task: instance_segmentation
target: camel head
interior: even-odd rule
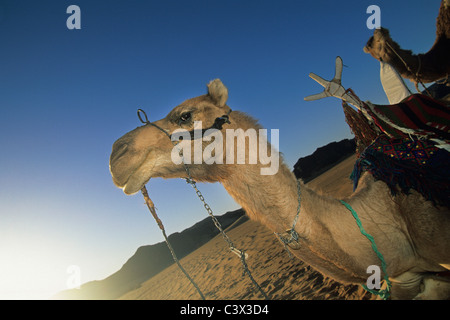
[[[387,55],[388,57],[387,50],[391,51],[386,44],[388,41],[392,42],[388,29],[381,28],[379,29],[375,29],[373,36],[369,39],[366,45],[363,49],[365,53],[371,54],[374,58],[378,60],[387,62]]]
[[[202,128],[212,127],[215,119],[229,113],[230,109],[226,104],[228,97],[228,91],[221,81],[217,79],[210,82],[207,86],[208,90],[206,94],[185,101],[176,107],[163,119],[153,122],[153,125],[148,124],[139,127],[125,134],[114,143],[110,157],[110,171],[115,185],[122,189],[127,194],[133,194],[137,192],[153,177],[174,178],[182,178],[186,177],[185,165],[174,163],[172,156],[174,145],[169,136],[178,131],[194,131],[194,122],[202,121]],[[192,160],[193,165],[189,165],[191,176],[198,181],[216,181],[220,170],[225,170],[220,166],[197,164]],[[205,148],[207,141],[201,140],[201,148]],[[196,141],[189,142],[193,145]],[[195,157],[192,152],[191,158]]]
[[[392,48],[397,51],[400,51],[400,46],[396,42],[392,40],[388,29],[382,27],[379,29],[375,29],[372,37],[368,41],[363,49],[364,52],[372,55],[375,59],[396,65],[399,64],[398,58],[392,50]],[[408,50],[402,50],[407,51],[411,54],[413,53]]]

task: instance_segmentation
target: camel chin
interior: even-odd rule
[[[152,178],[148,177],[148,178],[144,176],[135,176],[133,175],[122,188],[123,192],[127,195],[131,195],[135,194],[143,188],[145,184],[149,183],[147,182]]]
[[[119,188],[121,188],[126,195],[131,195],[136,193],[141,190],[154,174],[154,169],[157,163],[154,150],[150,150],[140,154],[134,159],[128,156],[113,156],[110,161],[110,172],[111,172],[114,184]],[[122,149],[118,148],[116,149],[120,151]],[[133,152],[134,156],[137,153]]]
[[[134,172],[132,172],[123,186],[117,186],[121,188],[126,195],[132,195],[136,193],[141,190],[144,186],[151,179],[153,170],[155,166],[155,161],[151,161],[147,162],[143,162]]]
[[[144,162],[137,168],[132,172],[131,172],[127,178],[120,181],[114,177],[114,171],[110,171],[113,173],[113,181],[115,185],[119,188],[123,190],[126,195],[132,195],[136,193],[141,190],[144,186],[151,179],[153,170],[151,169],[154,167],[154,163],[149,164]]]

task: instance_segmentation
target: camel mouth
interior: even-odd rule
[[[129,183],[127,182],[122,188],[123,192],[127,195],[131,195],[135,194],[143,188],[148,182],[151,178],[152,177],[148,177],[148,178],[144,180],[139,183]]]
[[[374,36],[372,36],[367,42],[363,49],[364,52],[366,53],[370,53],[370,49],[372,49],[373,42],[374,40]]]
[[[118,161],[112,161],[110,165],[110,170],[113,180],[114,184],[119,188],[121,188],[126,195],[132,195],[136,193],[151,179],[154,167],[155,167],[156,163],[155,161],[149,161],[152,156],[150,154],[153,152],[149,152],[141,161],[130,166],[126,158],[121,159]]]
[[[141,190],[148,182],[152,177],[151,170],[148,171],[142,167],[148,167],[143,163],[132,173],[129,176],[125,183],[119,184],[114,180],[117,187],[121,188],[123,192],[127,195],[131,195],[135,194]]]

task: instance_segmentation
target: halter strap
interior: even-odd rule
[[[231,108],[228,112],[220,117],[217,117],[214,121],[213,125],[211,127],[204,129],[200,130],[202,131],[202,136],[201,134],[202,138],[207,130],[213,129],[222,130],[224,124],[226,123],[230,124],[231,122],[229,120],[229,115],[232,111]],[[150,122],[144,110],[138,108],[137,113],[139,119],[142,123],[147,125],[151,125],[163,132],[172,140],[172,134],[169,133],[164,129],[154,123]],[[189,132],[192,140],[194,140],[195,133],[195,129],[190,131]],[[141,112],[144,116],[145,120],[141,117]]]

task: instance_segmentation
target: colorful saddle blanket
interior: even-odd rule
[[[364,103],[364,108],[374,121],[379,128],[385,133],[392,137],[401,138],[406,138],[411,134],[431,138],[435,138],[445,140],[450,140],[450,108],[434,99],[422,94],[413,94],[405,99],[400,103],[392,105],[375,105],[368,102]]]
[[[432,141],[426,140],[418,140],[390,138],[385,135],[380,135],[372,144],[366,148],[356,162],[351,177],[354,183],[354,189],[356,189],[359,179],[364,171],[370,172],[376,180],[382,180],[388,185],[393,195],[397,194],[400,191],[409,195],[411,188],[420,193],[427,199],[438,205],[450,207],[450,153],[445,150],[436,147]]]

